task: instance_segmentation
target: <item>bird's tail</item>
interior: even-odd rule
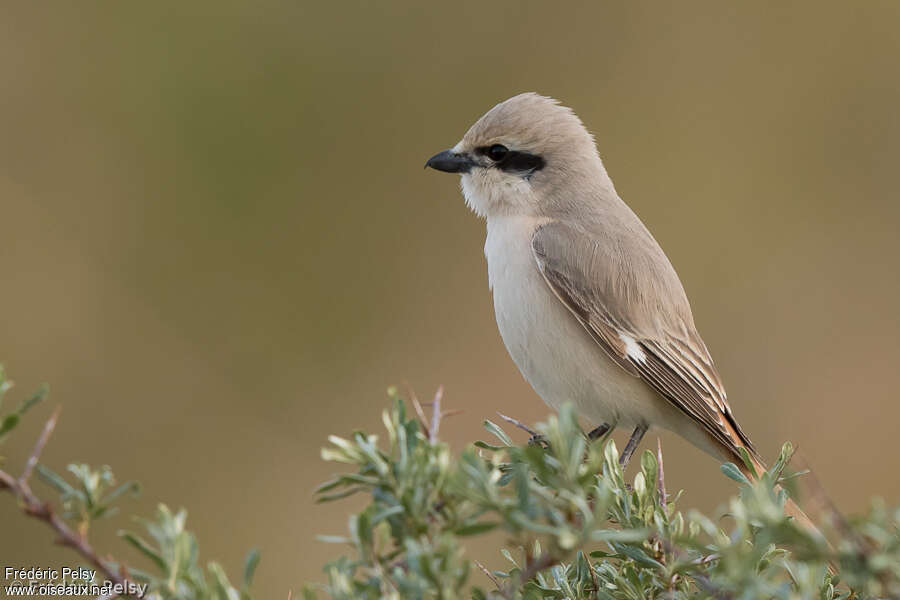
[[[735,463],[744,475],[751,481],[759,478],[763,473],[767,471],[767,467],[753,446],[748,437],[740,428],[735,420],[729,419],[725,424],[733,445],[727,449],[728,460],[736,458]],[[820,530],[810,518],[793,499],[787,497],[784,508],[787,515],[791,517],[802,527],[808,531],[827,540]],[[746,464],[740,455],[739,449],[744,448],[751,464]]]
[[[794,519],[797,524],[815,536],[825,540],[825,543],[830,552],[834,554],[834,548],[819,528],[805,512],[800,507],[793,499],[787,496],[784,508],[786,514]],[[742,461],[738,461],[739,467],[745,476],[749,478],[751,474],[758,477],[767,469],[765,465],[760,458],[751,452],[750,454],[753,467],[752,473]],[[833,559],[829,559],[826,563],[827,571],[832,575],[838,573],[838,565]]]
[[[821,531],[812,520],[800,507],[793,499],[787,497],[785,504],[785,513],[792,518],[802,527],[816,535],[825,538]],[[768,469],[762,461],[754,452],[749,452],[750,460],[753,467],[752,471],[741,461],[737,461],[740,469],[747,478],[752,480],[758,478]]]

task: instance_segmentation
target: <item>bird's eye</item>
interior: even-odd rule
[[[500,162],[506,157],[509,152],[508,148],[500,144],[495,144],[490,146],[487,152],[490,159],[496,162]]]

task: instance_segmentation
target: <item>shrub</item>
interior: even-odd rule
[[[500,426],[487,420],[484,427],[497,439],[494,443],[476,442],[456,459],[435,434],[440,421],[440,402],[435,402],[433,419],[411,418],[394,390],[392,409],[384,413],[385,439],[358,431],[349,440],[332,436],[322,458],[354,467],[318,487],[319,501],[332,501],[361,492],[372,498],[365,510],[350,518],[349,536],[325,540],[350,545],[352,553],[325,566],[328,582],[317,589],[335,599],[378,598],[635,599],[656,598],[825,598],[900,597],[900,512],[875,501],[868,513],[849,522],[834,513],[836,541],[834,547],[821,535],[796,524],[784,514],[785,490],[794,476],[785,473],[793,449],[786,443],[772,467],[756,481],[748,481],[734,464],[723,464],[722,471],[740,484],[740,494],[728,503],[726,519],[712,519],[693,510],[685,514],[676,509],[679,494],[667,495],[661,453],[643,452],[638,473],[627,483],[612,439],[587,440],[570,405],[539,426],[540,444],[516,445]],[[466,539],[499,529],[508,536],[508,547],[499,550],[497,567],[477,566],[492,584],[487,588],[471,584],[473,567],[463,551]]]
[[[383,413],[384,438],[356,431],[349,439],[332,436],[321,457],[352,467],[316,489],[319,502],[336,501],[354,494],[365,494],[371,500],[361,512],[350,516],[347,536],[323,536],[324,541],[347,545],[351,552],[325,566],[326,583],[303,589],[306,599],[322,595],[340,600],[387,598],[444,599],[555,599],[802,598],[900,598],[900,511],[875,500],[867,513],[849,520],[831,510],[827,530],[832,543],[784,515],[784,501],[796,474],[786,473],[793,449],[786,443],[771,468],[754,481],[747,480],[733,463],[722,465],[722,472],[739,483],[740,494],[728,502],[726,517],[717,519],[676,509],[679,494],[667,494],[661,450],[643,452],[637,474],[627,482],[614,441],[607,438],[591,441],[582,432],[570,405],[533,431],[507,416],[505,420],[534,434],[532,443],[518,446],[496,422],[484,421],[493,442],[478,441],[456,457],[438,437],[441,421],[440,395],[435,397],[430,419],[413,396],[414,417],[407,413],[406,402],[391,389],[392,408]],[[124,596],[187,600],[251,600],[250,587],[260,555],[248,553],[241,584],[234,586],[218,562],[201,563],[197,541],[186,527],[187,512],[160,505],[152,519],[137,519],[141,532],[120,531],[121,539],[138,550],[147,563],[137,568],[100,555],[88,542],[92,523],[116,515],[121,500],[139,491],[135,482],[117,483],[110,468],[71,464],[65,477],[37,463],[59,417],[58,408],[47,422],[19,476],[0,468],[0,489],[15,495],[24,514],[44,521],[55,531],[57,542],[72,548]],[[467,558],[465,547],[470,539],[501,531],[507,541],[490,568]],[[0,418],[0,445],[45,394],[43,389]],[[31,491],[34,474],[58,495],[52,504]],[[11,385],[0,366],[0,405]]]

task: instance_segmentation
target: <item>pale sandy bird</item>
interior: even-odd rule
[[[714,457],[743,466],[738,448],[747,448],[758,471],[765,468],[748,436],[741,429],[726,399],[726,393],[709,352],[695,327],[691,309],[679,278],[664,252],[634,212],[620,199],[598,155],[593,138],[573,111],[550,98],[527,92],[501,102],[480,118],[454,147],[430,158],[425,166],[459,175],[466,204],[488,224],[485,250],[497,324],[506,348],[525,378],[551,408],[571,401],[583,417],[598,427],[591,433],[602,434],[610,427],[627,426],[634,431],[621,457],[625,463],[651,425],[675,432]],[[793,504],[787,509],[800,520],[808,520]]]

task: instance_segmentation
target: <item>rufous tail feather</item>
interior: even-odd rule
[[[828,545],[829,549],[833,549],[818,526],[812,520],[791,497],[787,497],[785,503],[784,509],[786,514],[794,519],[796,523],[808,531],[825,540]],[[747,479],[757,479],[768,469],[763,462],[753,452],[749,453],[751,462],[753,466],[753,472],[741,461],[738,461],[738,466]],[[832,563],[829,568],[835,573],[835,567]]]

